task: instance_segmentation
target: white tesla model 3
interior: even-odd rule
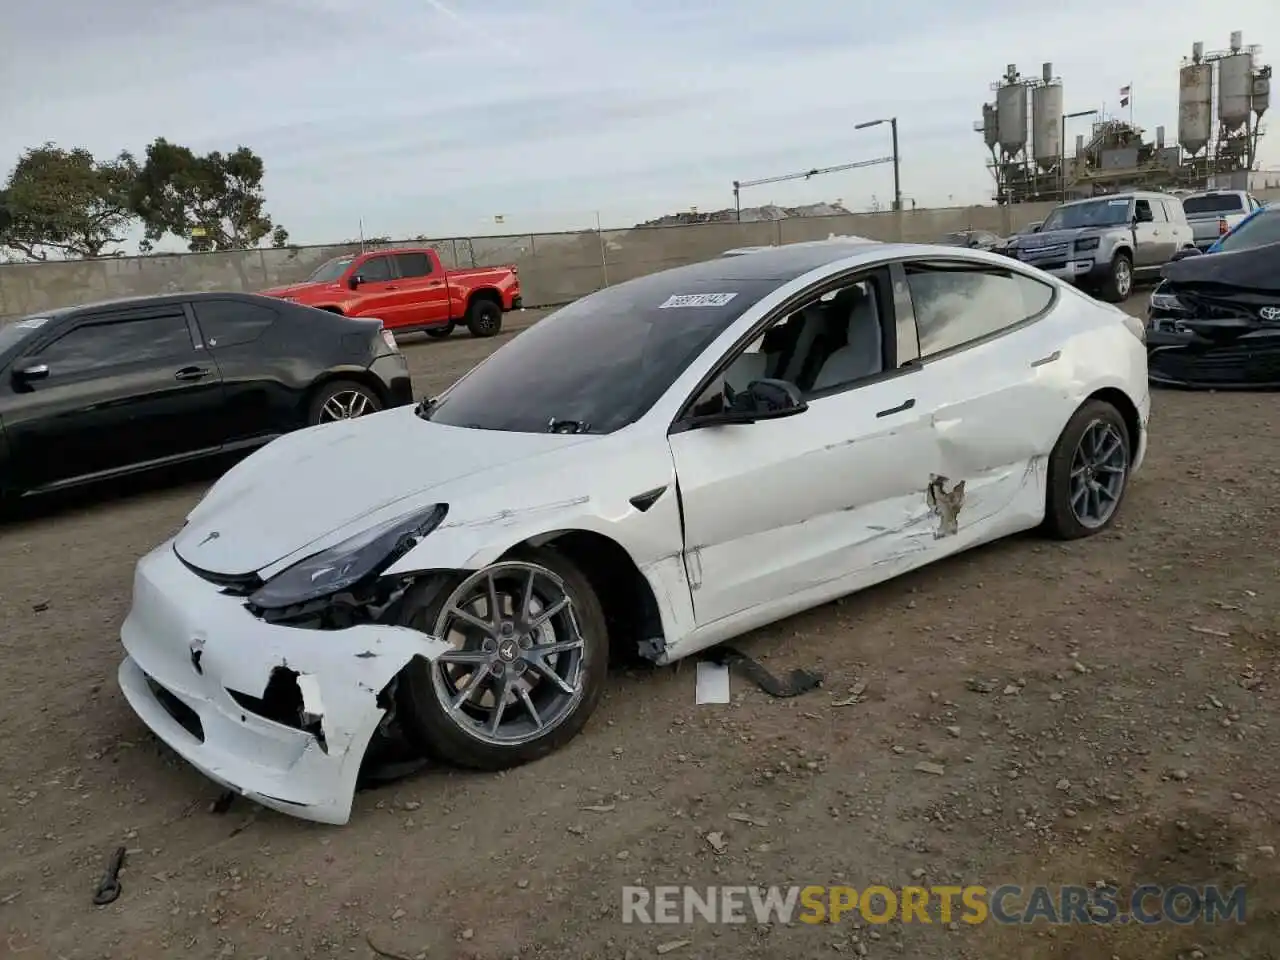
[[[578,300],[513,339],[432,402],[285,435],[231,469],[192,511],[184,528],[139,561],[123,642],[120,686],[143,722],[206,776],[271,808],[323,822],[346,823],[362,761],[372,742],[399,732],[424,756],[492,771],[535,759],[561,746],[580,730],[600,698],[610,651],[622,648],[667,664],[747,631],[987,541],[1041,525],[1058,538],[1084,537],[1109,527],[1146,450],[1149,401],[1142,324],[1040,272],[991,253],[927,246],[832,241],[726,257],[632,280]]]

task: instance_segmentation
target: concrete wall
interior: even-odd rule
[[[985,229],[1004,235],[1046,215],[1055,204],[1045,203],[1004,207],[990,206],[915,210],[901,213],[856,214],[749,223],[723,223],[550,234],[443,239],[430,242],[448,267],[514,264],[519,268],[526,305],[532,307],[565,303],[605,286],[670,267],[712,258],[733,247],[785,243],[848,234],[886,241],[930,241],[958,229]],[[351,244],[197,254],[181,254],[33,264],[0,264],[0,317],[20,316],[54,308],[105,299],[170,292],[225,290],[252,291],[301,280],[327,259],[359,250]],[[411,241],[389,246],[423,246]]]

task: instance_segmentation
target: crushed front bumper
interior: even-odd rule
[[[117,672],[121,689],[134,711],[157,736],[210,779],[265,806],[293,816],[335,825],[348,822],[363,754],[386,713],[379,697],[403,666],[417,655],[434,661],[448,644],[407,628],[365,625],[332,632],[266,624],[247,611],[243,600],[227,595],[189,570],[175,554],[171,539],[144,557],[136,568],[132,606],[120,634],[127,655]],[[295,725],[266,718],[253,706],[264,698],[273,674],[281,670],[298,687],[304,709]]]

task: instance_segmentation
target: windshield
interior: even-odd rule
[[[1274,209],[1269,208],[1258,213],[1246,222],[1241,223],[1236,229],[1218,242],[1214,252],[1231,252],[1280,242],[1280,208]]]
[[[307,282],[332,282],[338,280],[353,261],[354,257],[345,257],[331,260],[322,265],[308,278]]]
[[[1018,231],[1018,235],[1029,235],[1039,232],[1043,222],[1037,221],[1027,225]]]
[[[682,282],[677,271],[640,278],[590,295],[552,314],[499,349],[447,392],[427,415],[431,421],[453,426],[524,433],[548,433],[553,423],[565,428],[563,432],[610,433],[640,418],[698,355],[751,306],[781,284],[778,280],[719,280],[702,277]]]
[[[1188,217],[1205,216],[1233,213],[1238,213],[1244,210],[1243,198],[1239,194],[1229,193],[1227,194],[1210,194],[1183,198],[1183,204],[1184,210]]]
[[[1121,225],[1127,223],[1129,219],[1130,198],[1103,199],[1061,206],[1052,211],[1043,224],[1042,233],[1058,230]]]

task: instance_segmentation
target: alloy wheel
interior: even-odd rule
[[[1072,457],[1069,489],[1072,514],[1081,525],[1089,529],[1099,529],[1110,520],[1118,506],[1127,480],[1129,457],[1126,440],[1117,425],[1104,420],[1093,420],[1085,430]]]
[[[433,633],[454,646],[435,660],[432,673],[432,688],[445,713],[465,734],[487,745],[514,747],[542,738],[570,717],[582,699],[585,642],[563,580],[553,572],[536,564],[515,561],[496,564],[471,575],[454,589],[439,613]]]

